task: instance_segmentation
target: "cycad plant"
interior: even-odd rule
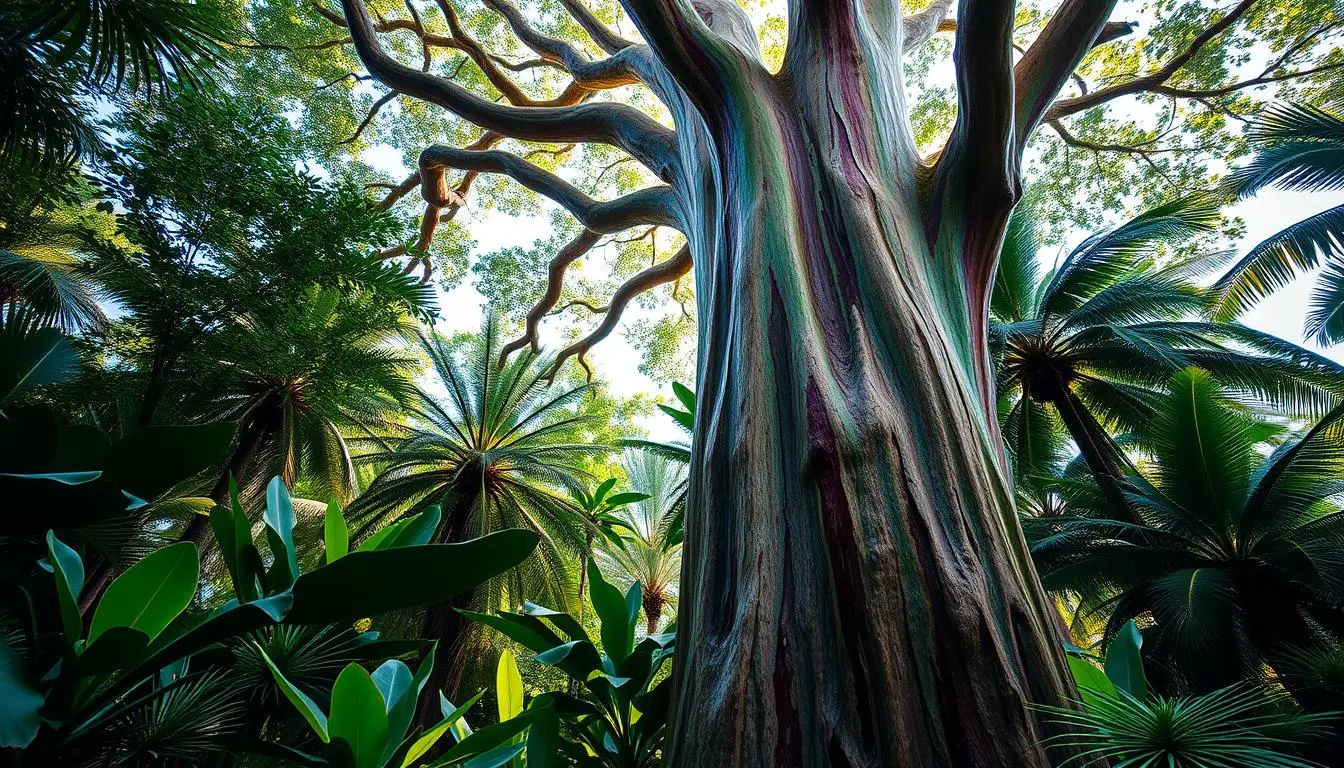
[[[1112,637],[1128,620],[1143,616],[1152,620],[1146,637],[1150,670],[1165,691],[1205,693],[1258,675],[1289,647],[1307,645],[1344,629],[1344,512],[1337,500],[1344,487],[1344,404],[1266,455],[1259,451],[1264,423],[1227,398],[1209,373],[1191,368],[1178,374],[1158,404],[1148,440],[1150,455],[1124,483],[1125,494],[1134,518],[1121,519],[1082,484],[1070,495],[1064,514],[1023,520],[1024,531],[1046,589],[1080,595],[1086,610],[1108,616],[1105,637]]]
[[[687,466],[655,453],[636,449],[627,449],[623,462],[630,485],[646,494],[645,498],[615,510],[611,515],[619,521],[615,527],[618,537],[605,541],[597,560],[616,581],[642,583],[642,602],[648,635],[657,634],[665,611],[675,608],[681,563],[681,548],[683,537],[681,507],[687,475]]]
[[[594,420],[579,407],[594,384],[548,386],[546,361],[527,351],[499,367],[499,338],[493,321],[477,337],[458,344],[436,335],[419,338],[436,380],[420,387],[407,404],[408,422],[400,434],[379,443],[362,459],[379,473],[350,509],[364,531],[375,530],[428,505],[440,505],[444,512],[432,540],[451,543],[505,528],[525,528],[541,534],[541,545],[526,565],[459,599],[457,606],[439,605],[428,610],[421,626],[422,636],[441,641],[441,668],[436,671],[430,690],[441,690],[467,661],[467,625],[453,607],[486,610],[520,605],[523,599],[543,600],[553,605],[568,606],[572,601],[573,566],[584,546],[584,525],[566,491],[593,481],[584,464],[606,450],[590,441]]]
[[[1297,222],[1256,245],[1215,283],[1214,320],[1229,320],[1243,313],[1274,291],[1324,263],[1325,268],[1318,279],[1306,317],[1304,334],[1324,346],[1344,340],[1344,203]],[[1260,148],[1251,162],[1231,173],[1225,183],[1230,193],[1237,199],[1248,198],[1269,187],[1306,192],[1344,190],[1344,117],[1314,107],[1285,104],[1270,108],[1248,129],[1247,138]]]
[[[1199,321],[1204,299],[1193,279],[1221,260],[1221,254],[1162,259],[1162,249],[1210,231],[1218,219],[1218,205],[1196,196],[1160,205],[1118,226],[1089,235],[1052,270],[1041,276],[1035,229],[1029,209],[1020,209],[1011,220],[991,301],[991,333],[1004,438],[1014,460],[1019,489],[1031,493],[1038,477],[1052,475],[1062,455],[1064,436],[1073,441],[1109,502],[1121,512],[1128,506],[1120,487],[1127,470],[1127,458],[1110,435],[1137,434],[1152,416],[1172,373],[1193,364],[1211,371],[1228,386],[1263,403],[1294,412],[1321,413],[1344,391],[1344,368],[1277,338],[1234,323],[1218,324]]]

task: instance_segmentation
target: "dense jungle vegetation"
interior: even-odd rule
[[[0,6],[0,764],[18,766],[650,767],[1053,766],[1290,767],[1344,765],[1344,347],[1344,10],[1337,0],[13,0]]]

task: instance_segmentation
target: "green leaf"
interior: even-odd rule
[[[257,644],[256,648],[270,670],[278,686],[287,698],[318,736],[325,743],[330,741],[328,725],[328,719],[315,702],[290,682],[276,666],[261,647]]]
[[[251,531],[249,522],[240,508],[217,506],[210,513],[210,524],[231,579],[235,594],[242,603],[257,599],[261,594],[258,575],[260,556],[251,540]],[[231,491],[236,495],[236,487],[230,478]]]
[[[237,427],[231,422],[215,422],[196,426],[153,426],[133,431],[115,442],[108,453],[104,469],[104,478],[141,500],[153,501],[175,486],[219,464],[232,443]]]
[[[1116,687],[1102,670],[1086,660],[1069,655],[1066,660],[1084,704],[1091,708],[1099,697],[1112,698],[1116,696]]]
[[[616,494],[606,499],[606,507],[610,509],[645,500],[651,498],[648,494],[633,492],[626,492],[624,493]]]
[[[342,740],[349,746],[354,759],[355,768],[378,768],[389,735],[386,708],[383,696],[367,671],[357,663],[351,663],[342,670],[332,689],[330,718],[327,724],[331,741]]]
[[[406,768],[432,749],[435,744],[464,716],[466,712],[482,698],[486,691],[482,690],[462,705],[454,709],[439,722],[422,734],[414,743],[401,763],[402,768]]]
[[[595,490],[592,497],[592,501],[595,506],[601,504],[606,495],[616,484],[618,478],[612,477],[600,484]]]
[[[82,590],[85,576],[82,560],[74,550],[57,539],[53,531],[47,531],[48,559],[53,569],[64,635],[68,646],[72,647],[83,637],[83,625],[78,599]]]
[[[267,538],[273,557],[273,564],[267,576],[268,589],[273,592],[282,591],[293,585],[299,574],[297,555],[293,540],[293,531],[296,524],[296,518],[288,489],[277,475],[268,484],[266,491],[266,506],[264,516]]]
[[[103,474],[99,471],[90,471],[84,472],[75,471],[71,472],[58,472],[29,474],[7,473],[0,473],[0,476],[28,480],[46,480],[55,482],[65,485],[81,485],[98,479]]]
[[[440,544],[398,548],[394,550],[356,551],[337,561],[300,576],[293,587],[294,607],[286,619],[291,623],[308,624],[349,622],[389,612],[443,602],[521,563],[536,547],[539,537],[532,531],[511,529],[460,544]]]
[[[525,744],[518,744],[500,747],[481,754],[465,762],[461,768],[499,768],[508,764],[524,751]]]
[[[437,645],[432,644],[428,652],[415,673],[411,674],[402,662],[393,660],[386,662],[375,671],[375,682],[378,682],[378,675],[390,664],[400,665],[406,672],[407,683],[404,687],[397,684],[402,678],[401,672],[394,667],[391,671],[393,675],[393,683],[385,688],[380,684],[387,706],[389,735],[388,742],[381,759],[384,764],[389,763],[400,747],[414,718],[418,700],[435,665]]]
[[[1107,650],[1105,661],[1105,672],[1108,679],[1119,689],[1141,701],[1147,696],[1147,685],[1141,654],[1142,636],[1134,620],[1129,620],[1112,640]]]
[[[686,430],[692,431],[694,427],[694,415],[688,412],[679,410],[663,404],[658,404],[658,408],[671,417]]]
[[[520,673],[513,654],[507,647],[501,652],[496,673],[496,692],[500,722],[507,721],[520,714],[523,710],[523,686]]]
[[[343,514],[337,502],[333,499],[328,505],[325,517],[324,528],[325,560],[329,564],[348,554],[349,549],[349,537],[347,524]]]
[[[516,717],[504,722],[483,727],[473,732],[444,754],[433,766],[448,766],[474,756],[483,754],[509,743],[516,736],[524,731],[533,721],[539,713],[529,710]],[[523,744],[517,744],[518,751],[522,752]]]
[[[104,632],[113,627],[130,627],[144,632],[151,641],[189,605],[196,591],[199,575],[199,556],[194,542],[180,542],[159,549],[142,559],[114,580],[106,590],[95,611],[89,634],[89,643],[93,642]]]
[[[38,713],[44,702],[44,698],[32,678],[23,660],[7,643],[0,641],[0,748],[24,748],[35,738],[41,722]]]
[[[150,638],[144,631],[126,626],[111,626],[94,640],[91,633],[91,639],[78,657],[78,674],[85,677],[94,677],[133,667],[142,663],[148,655]]]
[[[601,623],[601,636],[604,652],[618,665],[633,648],[633,623],[629,618],[625,601],[618,589],[605,581],[595,561],[590,561],[588,566],[589,570],[589,587],[590,599]]]
[[[534,653],[542,653],[564,642],[538,619],[528,616],[505,612],[495,615],[459,610],[458,612],[472,620],[493,629],[526,648]]]
[[[423,512],[412,517],[405,521],[405,525],[397,530],[394,536],[390,536],[379,548],[384,549],[422,545],[430,543],[443,515],[439,506],[430,506]]]
[[[696,410],[697,405],[696,396],[689,388],[682,384],[674,381],[671,386],[674,394],[688,412],[693,414]]]
[[[601,661],[595,648],[589,640],[579,640],[563,644],[538,655],[534,658],[538,663],[563,669],[574,678],[585,681],[591,673],[601,667]]]
[[[80,367],[79,353],[68,338],[58,329],[47,327],[32,328],[17,320],[6,322],[0,317],[0,404],[4,403],[12,396],[26,390],[71,379]]]
[[[529,729],[526,740],[527,764],[528,768],[557,768],[561,765],[560,754],[559,718],[555,709],[549,705],[532,708],[540,712],[536,720]]]

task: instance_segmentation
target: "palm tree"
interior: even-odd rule
[[[359,488],[347,436],[367,437],[387,433],[397,419],[400,407],[412,397],[411,375],[418,365],[401,344],[413,333],[405,316],[381,304],[381,298],[352,287],[342,291],[312,286],[289,304],[235,319],[185,364],[203,386],[188,396],[188,410],[210,420],[230,420],[239,424],[239,434],[225,469],[210,495],[219,503],[226,501],[230,476],[257,497],[267,481],[278,474],[291,489],[299,484],[310,497],[348,502]]]
[[[395,437],[375,446],[362,460],[380,472],[350,509],[350,519],[368,533],[410,513],[438,504],[444,513],[432,540],[442,543],[456,542],[512,527],[537,531],[542,538],[536,554],[527,564],[448,605],[431,606],[424,618],[420,636],[441,640],[440,663],[431,678],[424,709],[437,713],[437,692],[457,677],[469,659],[468,625],[453,607],[481,610],[517,606],[526,598],[567,609],[571,605],[573,563],[584,549],[583,520],[566,493],[592,481],[584,462],[607,450],[588,439],[595,423],[577,406],[595,388],[590,382],[550,389],[547,376],[548,361],[526,351],[499,367],[499,341],[494,322],[489,322],[480,336],[458,345],[437,335],[419,338],[436,379],[433,388],[419,387],[408,403],[409,424]]]
[[[83,96],[117,90],[129,79],[132,87],[149,90],[179,82],[196,85],[221,55],[220,41],[230,33],[229,8],[216,0],[130,0],[51,3],[38,0],[15,0],[0,8],[0,81],[7,84],[0,92],[0,113],[8,117],[0,126],[0,167],[22,164],[44,167],[65,164],[101,144],[88,107],[80,103]]]
[[[1011,220],[991,301],[991,333],[1004,438],[1014,462],[1019,488],[1027,496],[1037,492],[1035,477],[1052,475],[1060,460],[1064,435],[1073,441],[1110,503],[1119,511],[1127,507],[1121,487],[1129,462],[1110,434],[1138,434],[1151,416],[1172,373],[1193,364],[1215,373],[1227,385],[1263,403],[1290,411],[1320,414],[1344,389],[1344,370],[1332,362],[1275,337],[1235,324],[1198,321],[1205,300],[1192,279],[1220,260],[1221,253],[1160,262],[1160,248],[1211,230],[1218,217],[1218,205],[1205,198],[1187,198],[1153,208],[1114,228],[1094,233],[1076,246],[1056,268],[1040,277],[1035,226],[1027,209],[1020,209]]]
[[[1319,278],[1306,317],[1305,334],[1325,346],[1344,340],[1344,203],[1293,224],[1256,245],[1215,283],[1214,320],[1234,319],[1275,290],[1324,262],[1325,268]],[[1236,199],[1247,198],[1268,187],[1302,191],[1344,190],[1344,118],[1314,107],[1287,104],[1269,108],[1247,132],[1247,137],[1261,148],[1251,162],[1230,174],[1226,186]]]
[[[598,534],[619,547],[621,540],[617,527],[623,525],[624,520],[615,513],[623,507],[649,498],[647,494],[636,492],[611,493],[619,479],[614,477],[604,481],[591,492],[581,488],[571,489],[570,494],[585,525],[584,546],[579,566],[579,580],[575,595],[579,621],[583,621],[583,598],[587,591],[588,566],[592,559],[594,540]]]
[[[1077,480],[1060,483],[1069,500],[1062,514],[1024,519],[1023,526],[1045,588],[1079,595],[1086,612],[1109,614],[1103,636],[1110,637],[1131,618],[1152,622],[1145,634],[1144,648],[1166,691],[1202,693],[1257,676],[1287,648],[1310,645],[1344,629],[1344,511],[1337,499],[1344,490],[1344,404],[1266,455],[1257,450],[1264,436],[1279,431],[1229,399],[1208,372],[1193,368],[1179,373],[1158,403],[1148,442],[1151,455],[1123,485],[1135,519],[1119,519],[1107,505],[1097,503],[1096,487]]]
[[[625,452],[624,463],[630,486],[641,490],[647,497],[612,512],[618,520],[618,538],[599,551],[599,562],[620,581],[641,583],[647,634],[657,634],[664,611],[675,606],[681,561],[682,532],[680,511],[687,477],[687,466],[650,451],[632,449]]]

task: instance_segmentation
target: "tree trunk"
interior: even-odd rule
[[[447,602],[431,606],[426,610],[420,637],[438,642],[435,663],[418,704],[416,722],[422,728],[432,727],[442,718],[438,696],[441,691],[460,706],[462,700],[452,697],[465,660],[465,642],[470,622],[456,609],[480,609],[474,602],[471,590]],[[479,465],[471,461],[460,470],[452,489],[444,500],[443,517],[433,539],[436,543],[459,543],[465,540],[471,513],[482,491],[483,481]]]
[[[791,54],[814,68],[740,84],[699,134],[678,122],[678,134],[704,143],[688,240],[695,260],[699,325],[698,403],[682,573],[674,712],[667,750],[669,766],[1043,766],[1058,758],[1039,745],[1050,733],[1033,704],[1065,706],[1073,694],[1057,630],[1020,532],[996,424],[985,330],[988,275],[972,274],[997,253],[1015,193],[992,166],[957,191],[984,206],[931,208],[928,172],[916,158],[899,94],[867,79],[892,62],[876,47],[817,71],[827,52],[806,47],[831,31],[823,24]]]
[[[1056,393],[1052,393],[1049,402],[1055,407],[1071,437],[1117,519],[1132,522],[1139,522],[1124,492],[1125,474],[1121,468],[1118,450],[1107,433],[1067,384],[1062,384]]]

